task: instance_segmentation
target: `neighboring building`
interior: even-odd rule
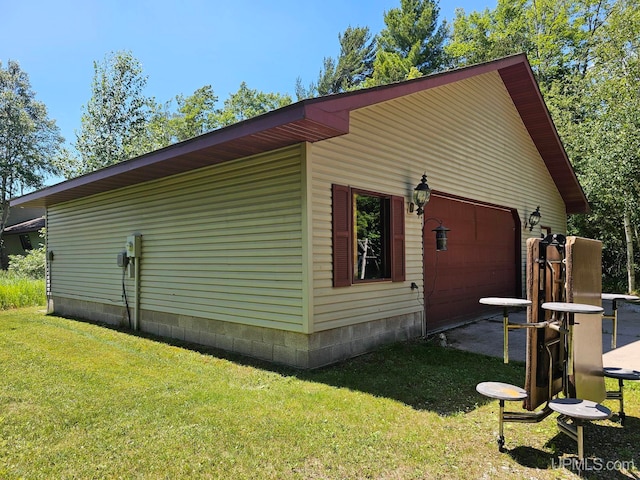
[[[3,270],[8,267],[8,255],[23,255],[35,248],[39,248],[44,241],[40,236],[40,231],[45,225],[45,208],[12,208],[9,213],[9,217],[5,228],[2,235],[2,250],[1,261]]]
[[[3,234],[3,239],[6,255],[24,254],[33,249],[38,247],[44,242],[40,235],[40,230],[46,225],[44,216],[13,225],[5,227]]]
[[[522,296],[526,239],[546,231],[565,232],[567,213],[587,212],[588,204],[547,111],[526,57],[521,55],[391,85],[305,100],[269,113],[15,199],[12,205],[46,207],[50,312],[116,324],[128,324],[154,334],[190,341],[302,368],[316,367],[360,354],[380,344],[419,336],[452,326],[477,315],[480,296]],[[433,193],[422,218],[411,212],[412,192],[425,171]],[[432,231],[441,222],[450,229],[448,250],[436,252]],[[531,230],[524,223],[539,205],[543,221]],[[125,276],[122,252],[127,242],[134,265]],[[377,228],[361,222],[379,216]]]

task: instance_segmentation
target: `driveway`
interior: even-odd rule
[[[612,320],[603,319],[603,333],[602,337],[603,345],[603,367],[613,367],[628,368],[640,371],[640,305],[623,302],[618,302],[618,324],[617,349],[611,349]],[[469,324],[449,330],[445,332],[447,345],[454,348],[497,357],[503,357],[503,339],[502,310],[487,314],[487,317]],[[526,329],[516,329],[509,332],[509,360],[525,362],[526,342]],[[509,313],[510,322],[526,323],[526,309]],[[611,301],[602,301],[606,313],[611,313]]]

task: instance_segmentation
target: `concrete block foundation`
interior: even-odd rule
[[[141,310],[140,321],[140,330],[157,336],[171,338],[211,347],[275,363],[303,369],[312,369],[328,365],[360,355],[383,345],[422,336],[422,317],[420,312],[411,313],[309,334],[274,329],[163,312]],[[126,328],[130,324],[124,307],[53,296],[49,301],[48,309],[50,313],[93,321]]]

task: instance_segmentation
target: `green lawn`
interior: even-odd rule
[[[524,382],[524,365],[439,347],[424,341],[395,345],[337,366],[309,372],[277,368],[211,351],[197,351],[91,324],[46,315],[38,308],[0,312],[0,478],[164,478],[285,479],[578,478],[570,469],[559,467],[561,461],[576,457],[576,443],[559,433],[553,417],[536,424],[506,423],[507,453],[499,453],[494,439],[497,432],[497,404],[475,393],[475,384],[488,379],[520,384]],[[640,386],[629,383],[626,393],[627,427],[610,420],[586,427],[586,450],[596,466],[635,465],[632,470],[591,472],[589,478],[638,478],[640,465]],[[606,403],[615,411],[617,402]]]

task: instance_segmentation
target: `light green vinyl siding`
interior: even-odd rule
[[[387,194],[404,196],[407,208],[415,186],[426,171],[431,188],[448,194],[517,209],[522,222],[537,205],[541,205],[542,225],[551,226],[554,232],[565,232],[566,216],[564,203],[497,72],[493,72],[364,108],[350,113],[350,134],[313,144],[310,149],[312,180],[314,271],[314,324],[317,331],[409,313],[423,311],[422,289],[432,287],[422,285],[422,254],[421,219],[407,209],[405,226],[406,282],[381,282],[332,288],[331,244],[331,184],[336,183]],[[523,230],[521,241],[524,267],[527,237],[541,235],[539,226],[531,232]],[[411,281],[420,285],[420,294],[410,289]],[[438,224],[431,222],[428,231]]]
[[[49,211],[48,248],[55,253],[51,268],[52,294],[57,296],[102,303],[122,305],[122,270],[116,264],[117,253],[123,250],[127,236],[135,233],[142,234],[141,285],[141,309],[296,331],[306,330],[303,302],[303,278],[306,274],[302,242],[302,168],[304,145],[266,154],[236,161],[51,207]],[[132,303],[133,281],[127,278],[125,282]]]

